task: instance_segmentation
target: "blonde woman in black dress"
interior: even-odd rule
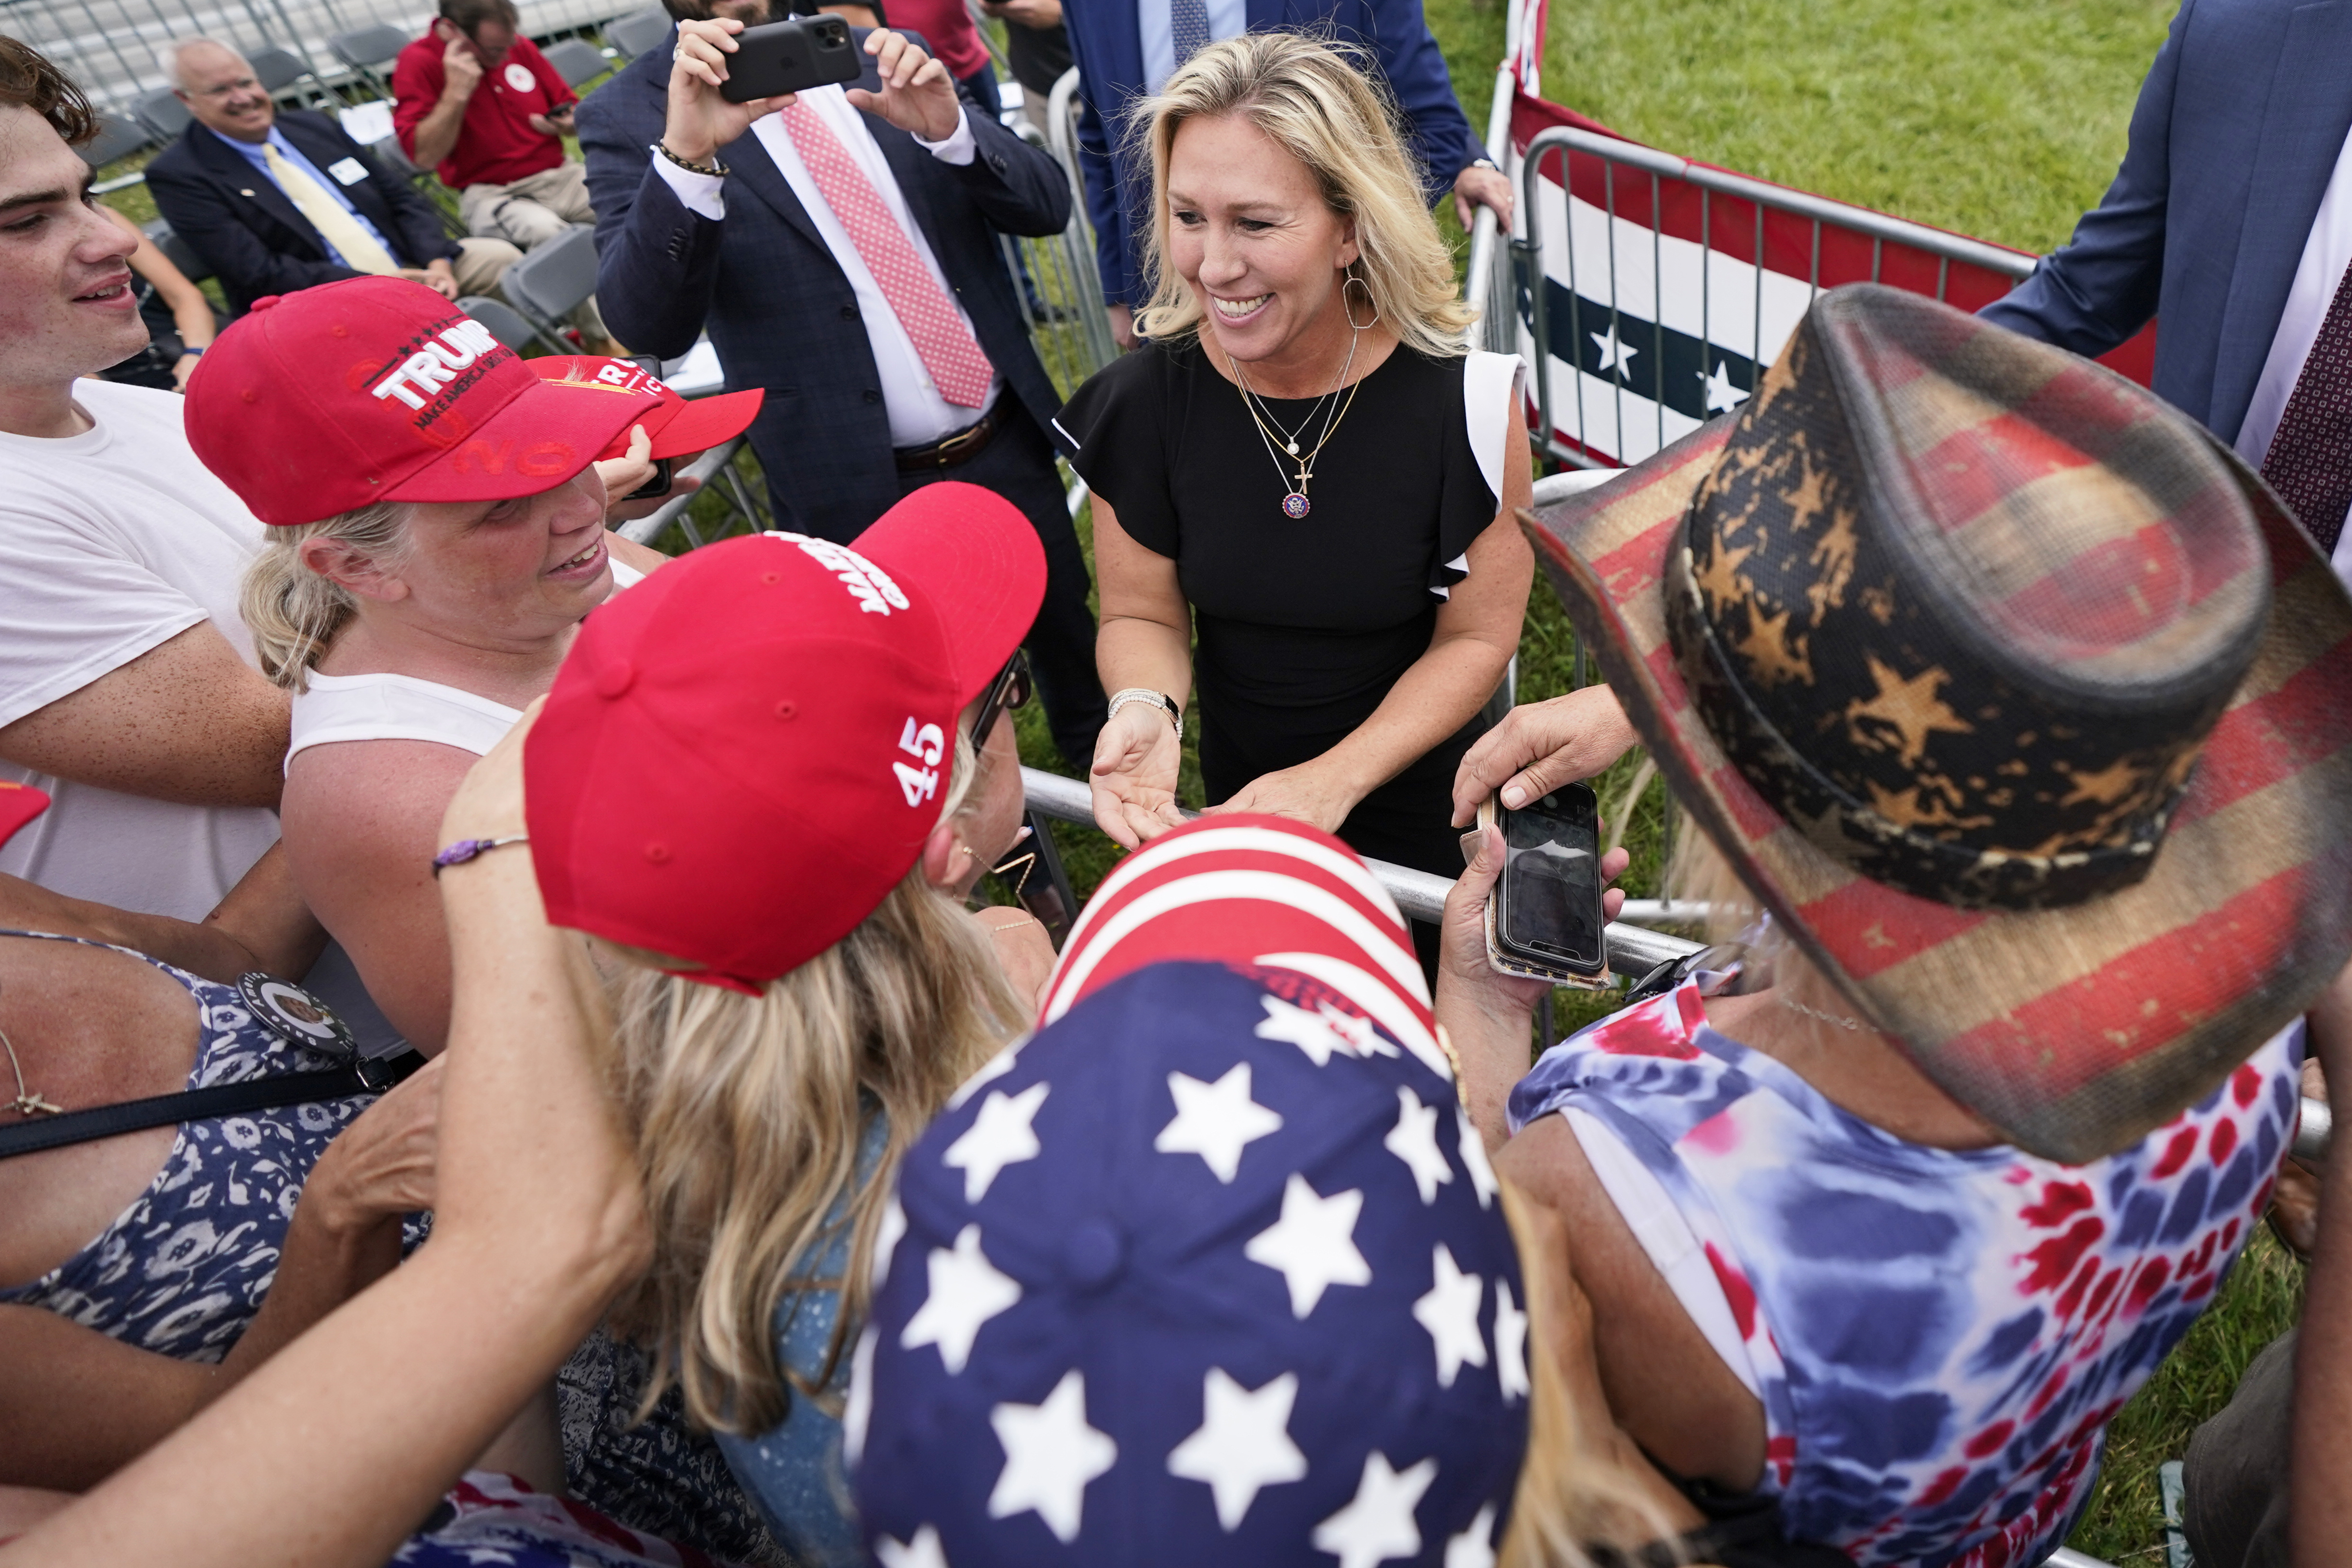
[[[1155,294],[1138,322],[1150,340],[1083,385],[1057,421],[1091,491],[1101,611],[1097,666],[1115,704],[1094,756],[1091,779],[1097,824],[1129,848],[1175,824],[1181,722],[1196,683],[1202,696],[1201,760],[1211,810],[1277,812],[1336,832],[1363,854],[1450,875],[1462,865],[1451,819],[1450,781],[1517,643],[1533,559],[1510,514],[1528,501],[1531,479],[1517,357],[1467,352],[1469,317],[1384,101],[1347,53],[1298,35],[1261,33],[1211,45],[1194,56],[1150,105]]]

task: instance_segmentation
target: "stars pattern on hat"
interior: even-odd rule
[[[1252,1238],[1243,1249],[1245,1258],[1283,1273],[1296,1319],[1307,1319],[1331,1284],[1365,1285],[1373,1278],[1369,1265],[1351,1239],[1364,1200],[1361,1190],[1349,1190],[1327,1198],[1317,1194],[1302,1174],[1293,1172],[1287,1176],[1280,1217],[1276,1225]]]
[[[911,1541],[903,1544],[887,1535],[877,1537],[875,1553],[883,1568],[950,1568],[937,1528],[926,1523],[915,1534]],[[1450,1556],[1447,1568],[1453,1568]]]
[[[1007,1458],[987,1502],[990,1517],[1001,1520],[1033,1509],[1063,1544],[1074,1542],[1081,1530],[1085,1486],[1113,1468],[1118,1451],[1115,1440],[1086,1421],[1083,1372],[1074,1367],[1064,1375],[1043,1403],[1034,1406],[1001,1402],[992,1408],[989,1420]]]
[[[1443,1568],[1494,1568],[1496,1556],[1492,1538],[1496,1511],[1496,1506],[1490,1502],[1483,1506],[1465,1531],[1448,1539]]]
[[[1481,1207],[1489,1207],[1500,1186],[1486,1155],[1483,1138],[1469,1118],[1466,1111],[1457,1103],[1458,1149]]]
[[[1435,1202],[1438,1186],[1453,1181],[1453,1169],[1435,1141],[1439,1107],[1423,1103],[1410,1087],[1399,1085],[1400,1116],[1395,1126],[1383,1140],[1383,1146],[1405,1164],[1415,1182],[1423,1206]]]
[[[1239,1528],[1258,1491],[1265,1486],[1299,1480],[1308,1473],[1307,1459],[1288,1435],[1287,1427],[1300,1382],[1296,1373],[1283,1373],[1253,1393],[1219,1367],[1211,1367],[1204,1379],[1202,1425],[1171,1453],[1167,1466],[1170,1475],[1209,1484],[1221,1527],[1229,1533]]]
[[[1441,1387],[1451,1387],[1463,1364],[1483,1366],[1487,1364],[1487,1350],[1477,1323],[1484,1282],[1477,1274],[1462,1272],[1446,1245],[1440,1241],[1433,1250],[1433,1288],[1412,1304],[1412,1316],[1430,1334],[1434,1345],[1438,1380]]]
[[[965,1171],[965,1202],[977,1205],[1006,1166],[1034,1159],[1042,1148],[1032,1124],[1049,1092],[1049,1085],[1039,1082],[1014,1097],[991,1091],[973,1123],[944,1153],[941,1163]]]
[[[1252,1071],[1248,1062],[1239,1063],[1211,1084],[1180,1072],[1170,1072],[1167,1080],[1178,1113],[1159,1134],[1152,1147],[1160,1154],[1197,1154],[1221,1183],[1230,1185],[1235,1178],[1244,1146],[1280,1129],[1284,1123],[1280,1114],[1256,1103],[1251,1096]]]
[[[927,1258],[929,1293],[924,1303],[908,1322],[899,1341],[901,1348],[913,1350],[926,1344],[936,1345],[948,1373],[959,1375],[969,1360],[979,1330],[986,1321],[1011,1308],[1023,1298],[1020,1284],[991,1265],[982,1249],[980,1226],[971,1223],[959,1233],[953,1249],[933,1249]]]
[[[1423,1541],[1413,1512],[1438,1471],[1435,1458],[1426,1458],[1400,1472],[1394,1469],[1384,1454],[1376,1448],[1367,1457],[1356,1495],[1349,1504],[1318,1525],[1311,1539],[1316,1549],[1338,1556],[1341,1568],[1371,1568],[1388,1559],[1418,1555]]]
[[[1528,1312],[1515,1305],[1507,1279],[1496,1281],[1496,1301],[1494,1331],[1497,1380],[1506,1400],[1528,1398],[1532,1390],[1526,1355],[1529,1319]]]

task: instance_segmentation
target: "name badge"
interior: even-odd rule
[[[363,164],[356,158],[347,157],[328,167],[327,172],[341,185],[350,186],[366,180],[368,172]]]

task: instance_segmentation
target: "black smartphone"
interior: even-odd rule
[[[653,473],[647,483],[623,497],[624,502],[662,497],[668,495],[674,485],[673,460],[669,458],[653,459]]]
[[[727,62],[729,75],[720,94],[729,102],[741,103],[823,86],[856,82],[863,71],[863,61],[854,46],[849,23],[836,16],[823,14],[813,16],[794,16],[747,29],[736,37],[739,49]]]
[[[1599,860],[1597,800],[1591,789],[1580,783],[1565,786],[1518,810],[1502,810],[1497,813],[1506,836],[1506,862],[1496,897],[1494,932],[1496,946],[1506,956],[1584,977],[1605,973],[1607,957]]]

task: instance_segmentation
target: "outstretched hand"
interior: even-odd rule
[[[867,35],[864,47],[873,57],[883,86],[878,93],[861,88],[851,88],[845,95],[853,107],[877,114],[896,127],[929,142],[944,141],[955,133],[963,111],[954,81],[945,65],[898,33],[880,28]]]
[[[1591,686],[1541,702],[1515,707],[1465,754],[1453,786],[1454,827],[1467,828],[1483,800],[1498,792],[1503,807],[1515,810],[1566,784],[1600,774],[1639,740],[1615,695],[1605,686]]]
[[[1124,848],[1131,850],[1185,821],[1175,798],[1182,749],[1175,729],[1162,711],[1132,702],[1112,716],[1098,735],[1089,779],[1097,826]]]

